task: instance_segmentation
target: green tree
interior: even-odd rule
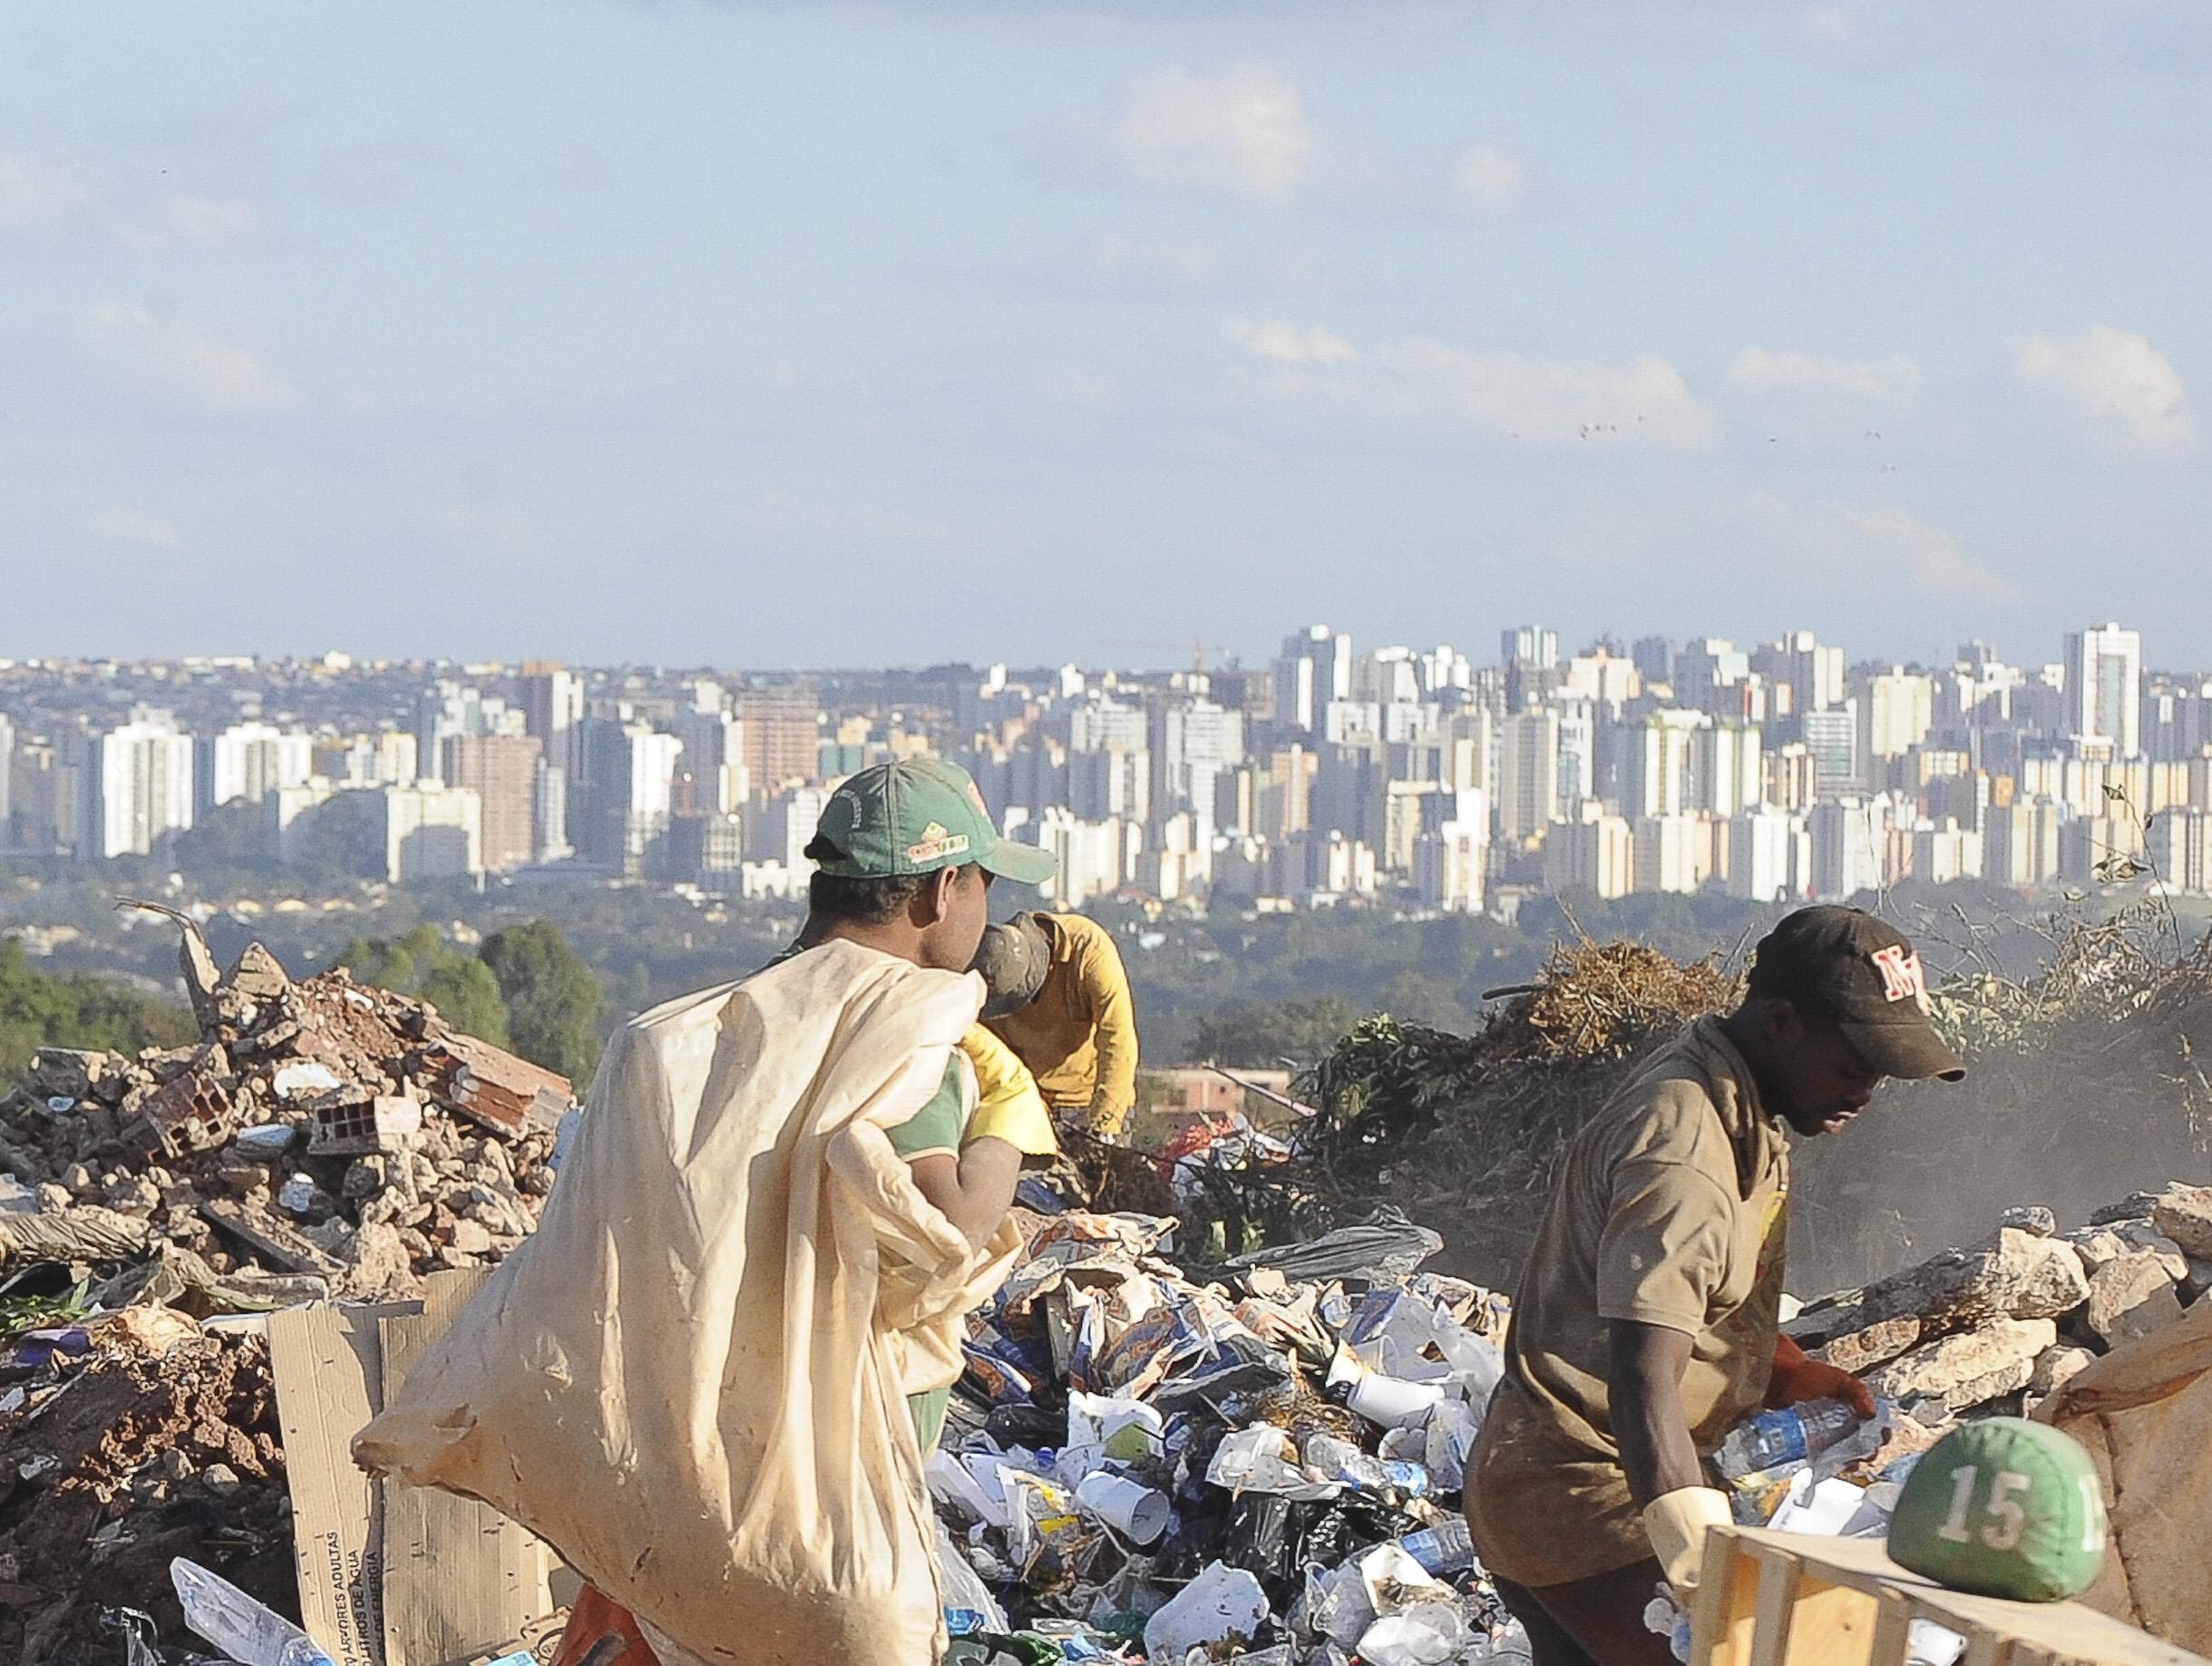
[[[599,981],[556,924],[541,919],[496,932],[485,940],[478,957],[495,977],[508,1010],[512,1045],[524,1058],[565,1076],[580,1090],[596,1068],[601,1047],[595,1028],[604,1001]]]
[[[31,969],[19,941],[0,938],[0,1085],[20,1081],[37,1048],[50,1046],[132,1053],[143,1047],[180,1046],[192,1040],[196,1033],[190,1013],[184,1007],[162,1002],[87,973],[52,975]]]
[[[1315,999],[1258,1003],[1233,1003],[1200,1017],[1194,1024],[1190,1057],[1232,1066],[1272,1067],[1289,1061],[1295,1067],[1311,1064],[1325,1055],[1358,1021],[1359,1014],[1342,998],[1328,996]]]
[[[509,1046],[509,1014],[498,982],[489,966],[448,946],[435,928],[424,923],[393,940],[354,939],[336,960],[360,982],[427,1000],[455,1029],[503,1047]]]

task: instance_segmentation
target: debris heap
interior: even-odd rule
[[[193,1289],[198,1311],[263,1308],[326,1296],[360,1298],[412,1294],[428,1271],[489,1264],[531,1232],[553,1176],[549,1159],[559,1121],[573,1102],[569,1081],[451,1028],[429,1003],[356,984],[342,968],[294,982],[267,949],[254,945],[219,976],[196,929],[187,921],[180,962],[201,1034],[197,1045],[125,1057],[49,1047],[37,1053],[25,1083],[0,1102],[0,1171],[17,1179],[15,1212],[0,1213],[0,1281],[17,1262],[74,1262],[88,1270],[122,1263],[162,1301]],[[109,1306],[136,1288],[102,1291]]]

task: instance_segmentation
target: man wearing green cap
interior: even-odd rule
[[[809,913],[797,940],[772,966],[833,940],[850,941],[939,971],[967,972],[988,924],[987,890],[997,876],[1032,886],[1050,879],[1056,865],[1049,852],[998,837],[978,786],[959,765],[925,756],[870,768],[847,779],[829,799],[804,853],[817,867],[810,880]],[[1048,1117],[1032,1082],[979,1025],[953,1055],[939,1089],[911,1118],[886,1130],[893,1150],[906,1161],[922,1194],[978,1245],[989,1240],[1009,1210],[1024,1157],[1050,1157],[1057,1150]],[[941,1389],[913,1398],[917,1437],[925,1452],[935,1447],[950,1397]]]
[[[923,757],[860,771],[828,800],[805,854],[816,864],[800,938],[757,974],[643,1014],[618,1036],[533,1253],[568,1252],[585,1288],[631,1281],[619,1318],[675,1309],[640,1354],[641,1392],[590,1391],[565,1418],[524,1393],[525,1413],[495,1419],[502,1439],[565,1438],[577,1429],[677,1489],[658,1555],[703,1558],[723,1584],[654,1571],[628,1542],[612,1564],[570,1558],[589,1582],[563,1649],[564,1666],[615,1634],[648,1666],[752,1666],[798,1659],[915,1659],[940,1630],[920,1466],[939,1442],[969,1311],[996,1286],[1019,1246],[1007,1221],[1023,1158],[1055,1152],[1049,1116],[1028,1073],[976,1021],[985,987],[969,969],[982,936],[994,877],[1034,885],[1052,877],[1052,856],[999,838],[975,784],[956,765]],[[431,1408],[377,1446],[428,1466],[458,1460],[414,1452],[424,1427],[444,1428],[463,1415],[427,1389]],[[506,1463],[516,1487],[563,1495],[557,1466]],[[607,1339],[566,1344],[577,1355],[620,1354],[617,1303],[602,1297]],[[648,1445],[634,1429],[671,1405],[682,1437]],[[484,1347],[491,1390],[512,1378],[507,1347]]]
[[[1568,1144],[1515,1298],[1506,1369],[1468,1466],[1466,1509],[1478,1556],[1528,1632],[1536,1666],[1667,1662],[1670,1643],[1644,1628],[1642,1612],[1662,1578],[1684,1596],[1694,1584],[1708,1529],[1730,1519],[1730,1504],[1702,1466],[1733,1425],[1759,1408],[1841,1398],[1870,1416],[1873,1403],[1858,1379],[1806,1356],[1778,1330],[1788,1221],[1788,1132],[1806,1137],[1839,1131],[1864,1110],[1882,1078],[1962,1077],[1964,1067],[1929,1023],[1925,976],[1909,940],[1859,910],[1815,906],[1787,916],[1759,945],[1745,999],[1731,1015],[1700,1019],[1662,1049]]]

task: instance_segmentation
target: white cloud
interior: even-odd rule
[[[127,506],[112,506],[97,510],[86,517],[86,529],[95,537],[106,541],[132,544],[175,552],[183,549],[183,538],[171,522],[149,511]]]
[[[1496,147],[1479,146],[1465,151],[1454,163],[1452,180],[1455,197],[1463,207],[1480,213],[1505,213],[1518,209],[1525,199],[1527,170],[1519,159]]]
[[[1227,339],[1280,373],[1275,385],[1289,393],[1320,392],[1356,407],[1405,417],[1440,413],[1478,423],[1494,440],[1537,445],[1637,446],[1682,450],[1709,448],[1721,442],[1720,425],[1671,363],[1654,355],[1641,355],[1619,364],[1554,359],[1501,351],[1467,350],[1428,338],[1414,337],[1362,351],[1343,337],[1319,326],[1233,319],[1223,327]]]
[[[67,218],[91,202],[91,191],[73,171],[20,153],[0,153],[0,229],[21,229],[47,226]]]
[[[2072,402],[2094,426],[2147,446],[2178,449],[2193,446],[2197,434],[2182,380],[2171,363],[2139,334],[2098,325],[2075,336],[2026,336],[2012,342],[2015,371],[2022,381],[2052,389]]]
[[[1389,349],[1383,356],[1391,375],[1408,387],[1435,386],[1450,402],[1501,437],[1538,444],[1635,444],[1672,449],[1701,449],[1719,443],[1721,429],[1712,412],[1696,398],[1675,366],[1661,357],[1646,353],[1620,363],[1557,360],[1497,351],[1465,351],[1431,340],[1416,338]]]
[[[1257,358],[1282,366],[1330,365],[1347,363],[1358,356],[1355,347],[1341,337],[1318,326],[1303,328],[1282,319],[1258,323],[1242,319],[1233,319],[1224,327],[1226,338]]]
[[[1113,132],[1113,144],[1129,175],[1142,182],[1271,200],[1287,199],[1306,177],[1314,148],[1297,90],[1280,72],[1247,64],[1212,77],[1174,67],[1145,75],[1130,85]]]
[[[1922,381],[1921,370],[1911,358],[1899,355],[1879,359],[1847,359],[1821,356],[1791,350],[1776,351],[1755,346],[1742,349],[1729,365],[1728,380],[1736,386],[1761,390],[1811,390],[1839,393],[1878,399],[1909,395],[1918,390]]]
[[[299,402],[294,390],[251,350],[226,343],[178,318],[160,315],[142,304],[106,300],[92,307],[87,313],[86,337],[96,362],[120,380],[226,413],[267,413],[291,409]]]
[[[1753,517],[1782,546],[1841,575],[1863,574],[1874,570],[1906,578],[1919,591],[1937,595],[2010,602],[2022,594],[2014,583],[1973,560],[1956,536],[1896,505],[1862,506],[1825,500],[1808,506],[1794,505],[1773,494],[1762,493],[1753,502]]]

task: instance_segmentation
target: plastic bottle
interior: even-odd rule
[[[242,1666],[335,1666],[329,1656],[301,1630],[224,1579],[188,1559],[178,1556],[171,1563],[171,1578],[188,1625],[200,1637]]]
[[[1427,1470],[1417,1463],[1387,1461],[1372,1457],[1355,1445],[1335,1437],[1316,1433],[1307,1438],[1302,1455],[1307,1467],[1323,1476],[1364,1491],[1379,1494],[1395,1490],[1410,1496],[1425,1496],[1430,1486]]]
[[[1846,1437],[1860,1422],[1855,1409],[1841,1400],[1811,1401],[1800,1406],[1761,1412],[1734,1427],[1725,1440],[1716,1460],[1723,1476],[1731,1478],[1809,1459]]]
[[[1436,1526],[1419,1530],[1402,1536],[1398,1543],[1428,1574],[1440,1577],[1473,1567],[1476,1557],[1465,1518],[1452,1517]]]

